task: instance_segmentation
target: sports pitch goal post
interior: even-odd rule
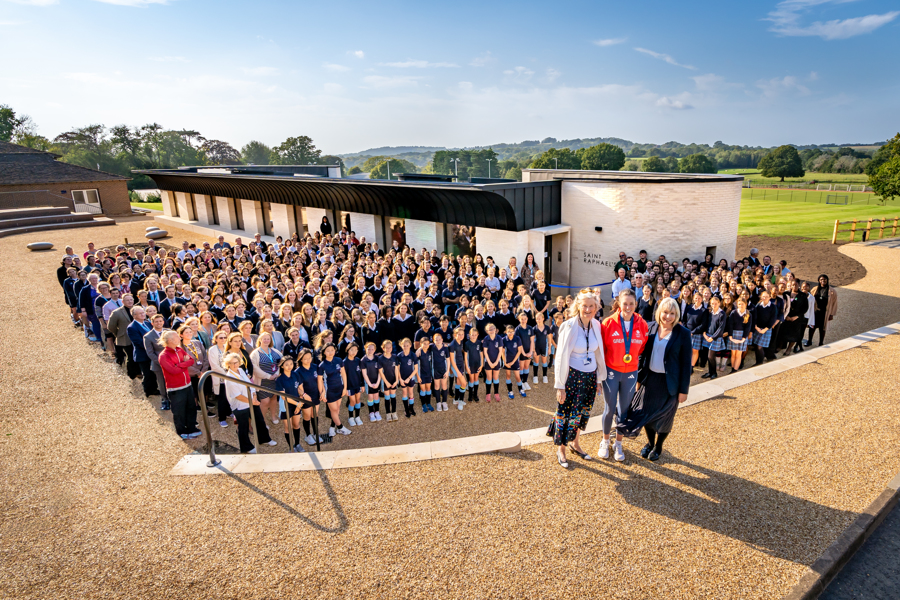
[[[849,195],[839,194],[828,194],[826,197],[826,204],[845,205],[849,204]]]

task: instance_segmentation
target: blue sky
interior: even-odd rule
[[[254,138],[273,145],[292,135],[310,135],[325,153],[345,153],[383,145],[464,146],[537,139],[614,136],[641,142],[724,142],[751,145],[876,141],[896,134],[900,75],[894,65],[900,52],[900,3],[877,0],[798,0],[755,2],[423,2],[356,3],[201,0],[0,0],[0,101],[32,116],[44,136],[91,123],[140,125],[155,121],[169,128],[194,128],[209,138],[224,139],[238,147]]]

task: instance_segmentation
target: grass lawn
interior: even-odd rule
[[[861,184],[865,185],[868,181],[868,176],[864,174],[817,173],[813,172],[807,172],[804,177],[796,178],[786,178],[783,183],[802,183],[814,180],[821,183],[842,183],[859,185]],[[720,174],[741,174],[748,180],[758,185],[766,183],[782,183],[780,178],[774,177],[767,178],[762,176],[757,169],[728,169],[719,171]]]
[[[891,218],[900,216],[900,206],[850,205],[845,206],[743,198],[741,203],[739,235],[760,235],[773,237],[790,236],[804,237],[816,240],[831,240],[835,220],[847,221],[857,219],[863,222],[861,228],[865,228],[865,221],[870,218]],[[849,234],[841,233],[838,240],[849,240]],[[861,239],[857,234],[857,242]]]
[[[163,209],[162,202],[153,203],[151,202],[132,202],[131,205],[137,208],[144,208],[154,210],[162,211]]]

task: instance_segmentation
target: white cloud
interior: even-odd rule
[[[350,70],[350,68],[346,66],[340,64],[328,63],[324,63],[323,66],[325,69],[336,72],[345,72]]]
[[[562,73],[558,70],[552,67],[547,69],[545,77],[548,82],[552,82],[558,78]]]
[[[807,78],[808,81],[816,81],[819,79],[819,75],[816,71],[812,71]]]
[[[458,83],[458,87],[462,90],[466,91],[470,90],[474,87],[473,86],[472,82],[465,81],[461,81]]]
[[[419,78],[411,76],[401,76],[391,77],[372,75],[363,78],[364,87],[381,89],[388,88],[395,88],[402,87],[417,86]]]
[[[475,67],[483,67],[495,60],[490,51],[486,51],[472,60],[468,65]]]
[[[605,47],[619,44],[625,42],[627,38],[611,38],[607,39],[602,39],[594,40],[593,43],[594,44],[601,47]]]
[[[246,75],[255,76],[270,76],[275,75],[279,73],[279,69],[275,67],[265,66],[258,66],[260,67],[242,68],[241,67],[241,71]]]
[[[364,51],[360,50],[355,50],[357,51],[348,51],[348,54],[351,55],[355,56],[357,58],[362,59],[366,56],[365,55]]]
[[[400,68],[458,68],[457,64],[445,62],[431,62],[424,60],[418,60],[408,59],[408,60],[401,62],[377,63],[381,66]]]
[[[505,75],[511,80],[518,83],[523,83],[529,81],[534,74],[534,71],[522,66],[517,66],[512,69],[504,70],[503,73]]]
[[[58,4],[60,0],[7,0],[14,3],[35,6],[48,6]],[[11,22],[7,24],[12,24]]]
[[[654,58],[662,60],[669,64],[691,70],[696,70],[697,68],[693,66],[679,63],[671,56],[667,54],[655,52],[644,48],[636,47],[634,49],[639,52],[646,54]]]
[[[663,96],[656,100],[656,106],[677,110],[693,109],[693,106],[684,102],[684,101],[664,96]]]
[[[808,95],[811,91],[799,82],[798,78],[794,76],[787,76],[780,78],[774,78],[767,80],[760,80],[755,84],[762,92],[765,97],[772,98],[787,93],[792,93],[802,95]]]
[[[739,83],[727,82],[723,76],[711,73],[692,77],[698,91],[705,92],[719,92],[744,87]]]
[[[178,56],[156,56],[154,57],[149,57],[148,60],[156,62],[179,62],[186,63],[190,61],[186,57]]]
[[[108,4],[123,6],[138,7],[145,7],[152,4],[167,4],[169,0],[94,0],[96,1]]]
[[[772,11],[768,14],[767,19],[773,23],[769,31],[787,36],[811,36],[820,37],[825,40],[845,39],[856,36],[869,33],[894,20],[900,15],[900,11],[893,11],[882,14],[872,14],[864,16],[826,21],[815,21],[805,26],[801,22],[804,15],[816,6],[843,4],[854,0],[784,0]]]

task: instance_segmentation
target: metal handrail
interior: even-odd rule
[[[222,463],[216,458],[209,420],[205,395],[204,385],[207,378],[214,376],[224,381],[230,381],[248,387],[248,396],[250,407],[250,415],[254,433],[258,441],[259,430],[256,422],[252,399],[249,392],[250,388],[272,393],[277,396],[296,401],[302,406],[304,402],[301,398],[281,392],[275,393],[272,389],[244,381],[244,380],[212,371],[208,371],[200,377],[198,384],[198,391],[206,437],[209,448],[209,455],[210,459],[207,463],[207,467],[215,467]],[[318,430],[318,409],[313,414],[313,426],[316,443],[316,451],[321,451]],[[257,442],[253,442],[253,435],[250,440],[258,450]]]

